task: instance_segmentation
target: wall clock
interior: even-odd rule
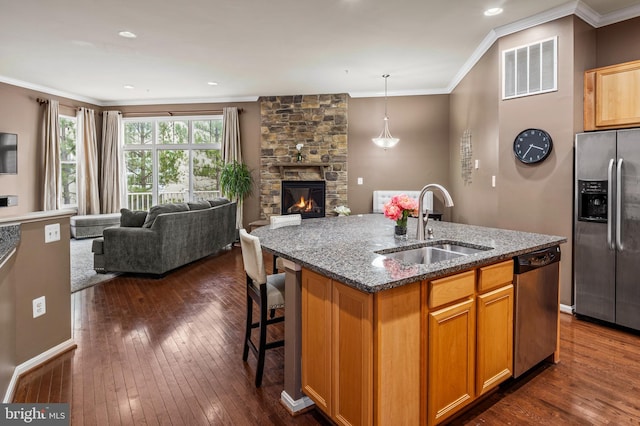
[[[522,162],[526,164],[534,164],[542,162],[548,157],[552,150],[553,145],[551,137],[546,131],[539,129],[526,129],[518,134],[513,143],[513,149],[515,157]]]

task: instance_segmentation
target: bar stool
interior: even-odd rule
[[[285,273],[266,275],[261,246],[258,238],[247,233],[245,229],[239,230],[244,268],[246,273],[247,307],[246,327],[243,354],[243,361],[247,361],[249,348],[257,358],[257,365],[255,381],[256,388],[261,386],[264,367],[265,351],[269,349],[284,346],[284,340],[273,341],[267,343],[266,339],[267,325],[284,321],[284,316],[275,317],[275,310],[284,307],[285,301],[284,287],[285,283]],[[260,317],[258,322],[253,323],[253,301],[259,306]],[[251,339],[251,330],[259,327],[259,339],[257,347]],[[267,313],[271,310],[271,314],[267,319]]]
[[[274,229],[286,226],[296,226],[301,224],[302,217],[301,214],[289,214],[287,215],[274,215],[269,217],[270,224],[272,229]],[[272,270],[274,274],[279,270],[284,269],[281,260],[282,259],[275,255],[273,257],[273,263]]]

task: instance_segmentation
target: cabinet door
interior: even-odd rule
[[[513,358],[513,306],[514,302],[513,295],[513,285],[509,285],[485,294],[477,295],[477,381],[476,386],[477,394],[481,395],[512,376]]]
[[[301,335],[302,345],[301,350],[302,366],[302,391],[313,400],[320,409],[330,415],[331,411],[331,326],[332,302],[331,298],[332,284],[330,279],[305,269],[302,273],[302,304]]]
[[[372,385],[373,367],[373,341],[372,334],[373,312],[373,296],[334,281],[333,286],[332,327],[333,331],[332,350],[333,373],[332,382],[333,400],[332,419],[337,423],[343,425],[367,425],[372,424],[372,411],[373,389]]]
[[[428,318],[428,373],[427,400],[428,424],[436,424],[451,416],[474,399],[475,375],[475,336],[476,324],[475,303],[473,298],[469,298],[451,306],[429,313]]]

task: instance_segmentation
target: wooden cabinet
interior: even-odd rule
[[[302,277],[302,390],[326,414],[335,422],[342,425],[399,424],[419,424],[420,417],[421,375],[421,287],[419,282],[375,294],[367,294],[303,268]]]
[[[475,398],[475,357],[476,321],[474,296],[475,288],[475,270],[427,282],[427,304],[429,308],[428,320],[427,359],[427,424],[437,424],[450,417]]]
[[[513,342],[513,262],[507,261],[434,280],[414,283],[372,294],[368,294],[306,269],[302,270],[302,389],[334,422],[341,425],[438,424],[448,420],[470,403],[512,375]]]
[[[331,413],[332,408],[331,399],[331,358],[332,354],[331,347],[332,302],[331,298],[332,286],[331,279],[315,273],[306,271],[302,275],[301,325],[302,329],[301,341],[302,373],[302,391],[311,398],[320,409],[327,413]]]
[[[634,127],[640,126],[640,60],[586,71],[584,75],[584,131],[603,129]]]
[[[514,289],[512,284],[513,276],[513,261],[507,261],[479,269],[477,306],[476,391],[477,396],[481,396],[512,376],[513,370],[513,325]]]
[[[373,296],[334,281],[332,287],[332,340],[331,344],[332,352],[332,380],[333,408],[330,412],[333,420],[339,425],[368,425],[372,423],[372,406],[373,392],[372,388],[373,374],[372,366],[373,362],[373,354],[372,327],[373,319],[372,302]]]
[[[473,298],[468,298],[451,306],[429,313],[428,344],[428,385],[427,390],[428,424],[437,424],[454,414],[474,399],[475,373],[475,306]]]
[[[482,395],[512,376],[513,356],[513,285],[509,285],[499,289],[477,296],[477,374],[476,391],[478,396]]]

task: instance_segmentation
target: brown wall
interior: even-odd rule
[[[69,294],[70,288],[70,240],[63,237],[60,241],[44,244],[44,226],[59,222],[61,235],[70,235],[69,216],[23,223],[21,227],[21,238],[17,249],[14,269],[16,286],[15,295],[16,319],[16,362],[20,364],[71,338],[71,306]],[[34,319],[32,313],[32,300],[43,295],[46,299],[46,314]]]
[[[448,188],[449,170],[448,158],[449,154],[448,140],[449,136],[449,95],[427,96],[388,97],[389,128],[392,135],[400,139],[396,146],[387,150],[380,149],[370,139],[378,136],[382,130],[384,114],[384,98],[349,98],[348,159],[348,204],[353,214],[370,213],[372,209],[372,191],[377,190],[419,190],[428,183],[439,183]],[[438,211],[444,212],[444,218],[450,218],[450,211],[443,211],[440,195],[435,194],[434,203]],[[363,177],[363,185],[357,185],[357,177]]]
[[[565,236],[570,242],[562,246],[563,260],[561,267],[561,302],[568,305],[572,305],[572,245],[570,241],[572,237],[574,108],[573,33],[573,17],[568,17],[499,39],[500,51],[558,35],[558,91],[549,93],[507,100],[499,102],[499,171],[497,180],[499,225],[503,228]],[[514,158],[512,147],[515,136],[521,131],[528,128],[540,128],[546,130],[553,138],[553,152],[542,164],[531,166],[523,164]]]
[[[494,44],[454,90],[450,97],[450,153],[449,157],[451,190],[455,205],[452,211],[454,222],[495,227],[498,226],[498,191],[491,186],[492,176],[497,176],[499,169],[498,154],[499,124],[498,109],[500,90],[498,75],[499,70],[498,46]],[[473,167],[470,183],[465,183],[462,177],[462,170],[460,150],[461,138],[466,130],[471,131],[472,159],[472,167],[477,158],[479,165],[478,170]]]
[[[42,194],[40,182],[41,178],[41,124],[43,107],[36,101],[37,98],[54,99],[60,102],[60,114],[75,116],[75,108],[81,106],[96,110],[96,126],[98,141],[100,141],[102,129],[101,109],[97,106],[6,84],[0,83],[0,132],[16,133],[18,137],[18,175],[0,175],[0,195],[19,195],[18,205],[13,207],[0,208],[0,217],[14,216],[42,210]]]
[[[596,44],[597,60],[595,67],[602,67],[640,59],[640,17],[632,19],[597,29],[597,40]]]

